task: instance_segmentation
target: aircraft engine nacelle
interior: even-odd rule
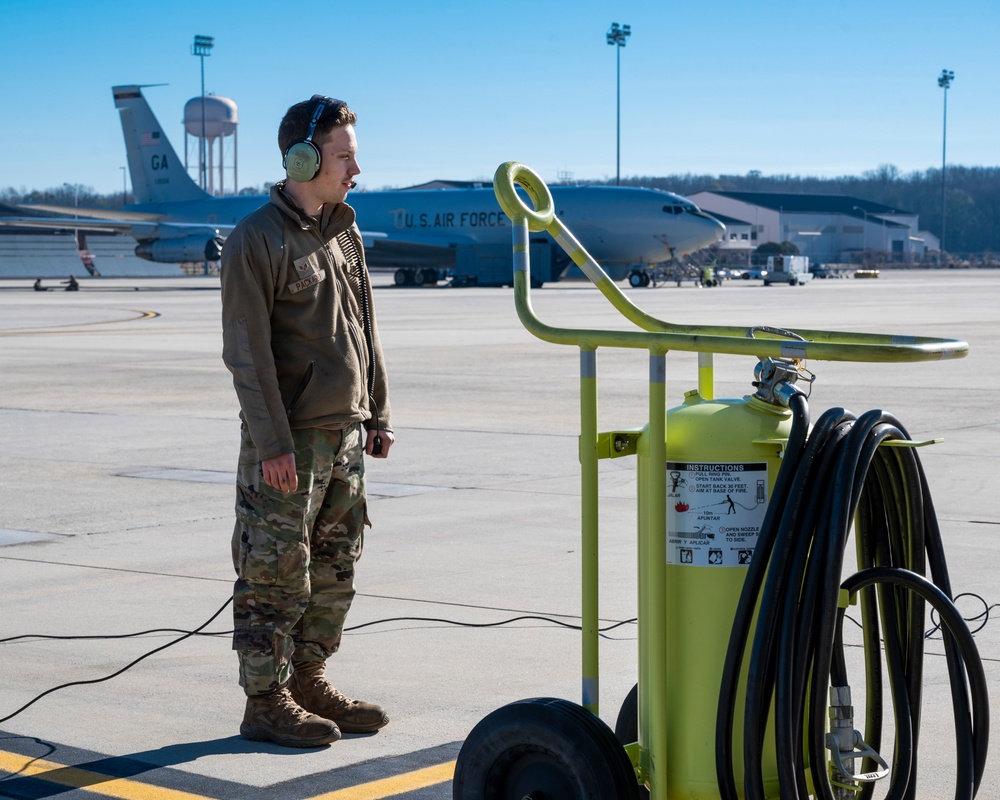
[[[220,259],[224,240],[221,236],[189,235],[190,236],[141,241],[134,251],[137,256],[146,260],[161,263],[170,263],[216,261]]]

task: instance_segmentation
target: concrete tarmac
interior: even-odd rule
[[[228,607],[198,635],[152,655],[108,682],[94,682],[207,622],[229,599],[233,577],[230,551],[239,427],[236,397],[221,358],[218,280],[209,278],[162,280],[81,280],[81,292],[31,292],[30,281],[0,281],[0,687],[0,797],[339,800],[392,797],[414,800],[450,799],[452,763],[471,728],[493,709],[528,696],[580,697],[580,634],[569,626],[580,621],[578,352],[534,339],[517,322],[510,289],[396,288],[382,275],[374,277],[377,312],[390,375],[396,443],[389,459],[368,462],[371,520],[344,644],[328,672],[344,692],[385,705],[392,723],[374,736],[350,736],[326,749],[292,750],[244,741],[237,735],[244,703],[227,634],[232,622]],[[809,363],[817,378],[810,401],[813,419],[834,405],[860,413],[879,406],[896,414],[917,439],[943,437],[944,443],[920,450],[942,526],[955,593],[974,593],[958,603],[968,618],[992,610],[974,624],[994,707],[1000,707],[1000,623],[995,618],[1000,560],[1000,425],[996,406],[1000,391],[1000,271],[884,271],[878,280],[820,280],[796,288],[734,280],[719,288],[625,289],[638,305],[669,322],[834,329],[956,338],[971,344],[967,359],[913,364]],[[601,619],[608,626],[636,617],[635,458],[601,461]],[[955,745],[942,643],[934,636],[927,642],[919,798],[953,797]],[[644,425],[647,415],[647,356],[641,351],[600,350],[598,364],[601,430]],[[535,309],[546,323],[575,327],[630,328],[591,286],[567,282],[532,292]],[[601,642],[601,717],[613,728],[620,704],[636,679],[636,626],[627,623],[606,633]],[[750,394],[754,358],[717,357],[717,397]],[[668,406],[698,385],[696,356],[679,352],[667,356]],[[979,797],[1000,797],[1000,757],[993,750]],[[50,693],[13,717],[2,720],[50,688],[72,681],[91,682]]]

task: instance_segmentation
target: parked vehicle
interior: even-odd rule
[[[765,286],[778,282],[787,283],[792,286],[802,285],[812,280],[813,276],[809,268],[809,257],[799,256],[777,255],[768,257],[767,275],[763,278]]]

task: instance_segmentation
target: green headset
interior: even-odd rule
[[[283,156],[283,166],[289,178],[299,182],[307,182],[311,180],[318,174],[321,164],[321,155],[320,148],[312,141],[317,124],[327,108],[342,104],[342,101],[325,96],[315,95],[311,98],[311,115],[307,137],[297,140],[288,147]]]

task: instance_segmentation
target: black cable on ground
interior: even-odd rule
[[[231,602],[233,598],[229,598],[206,622],[193,631],[186,633],[182,636],[146,653],[115,672],[102,678],[69,682],[46,690],[12,713],[0,719],[1,724],[13,718],[44,697],[54,692],[67,687],[100,683],[118,676],[145,659],[186,639],[197,634],[214,621]]]
[[[809,418],[804,396],[792,397],[793,428],[741,596],[725,662],[717,716],[716,763],[721,800],[737,800],[732,741],[738,691],[745,684],[743,748],[745,800],[765,799],[762,753],[773,699],[778,778],[781,800],[807,800],[809,778],[815,800],[835,800],[827,765],[827,713],[830,687],[849,687],[843,641],[843,594],[860,597],[865,653],[865,742],[878,752],[882,742],[882,654],[883,648],[894,714],[893,762],[885,800],[914,800],[917,776],[926,603],[943,636],[953,700],[957,748],[956,800],[972,800],[981,782],[988,744],[988,699],[982,665],[972,634],[954,604],[941,537],[921,463],[913,447],[882,447],[886,441],[910,439],[904,427],[892,416],[876,409],[856,418],[842,408],[824,413],[807,437]],[[844,556],[853,521],[859,572],[841,584]],[[759,607],[744,684],[740,679],[755,610]],[[875,784],[863,782],[856,797],[869,800]],[[865,758],[860,772],[874,772],[874,760]]]
[[[0,639],[0,644],[27,639],[46,640],[89,640],[135,638],[157,633],[167,632],[185,634],[178,638],[146,653],[110,675],[96,679],[68,682],[46,690],[12,713],[0,719],[1,724],[13,718],[44,697],[58,690],[74,686],[101,683],[118,676],[150,656],[175,645],[193,636],[216,636],[231,635],[234,631],[203,632],[232,601],[230,597],[210,618],[196,629],[191,631],[168,628],[151,629],[134,633],[103,635],[56,635],[26,634]],[[489,623],[474,623],[442,618],[420,617],[397,617],[380,619],[344,628],[345,633],[392,622],[432,622],[470,628],[488,628],[505,626],[518,621],[541,621],[574,630],[581,630],[582,626],[549,617],[537,615],[521,615],[516,617]],[[636,617],[610,624],[597,630],[602,634],[626,625],[636,623]]]

